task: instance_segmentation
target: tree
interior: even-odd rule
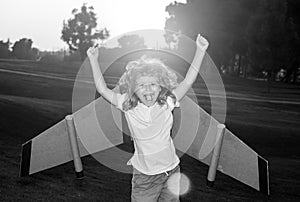
[[[300,14],[299,16],[300,2],[297,0],[288,0],[288,9],[287,13],[288,21],[287,23],[289,24],[288,28],[288,32],[290,36],[288,38],[289,41],[285,44],[288,45],[287,50],[287,56],[288,64],[286,68],[286,74],[284,78],[282,80],[286,82],[291,82],[295,83],[297,82],[297,78],[299,74],[300,60]]]
[[[259,72],[263,72],[264,71],[268,73],[268,77],[274,80],[275,78],[275,74],[292,58],[288,58],[292,55],[291,46],[292,48],[291,42],[297,42],[297,34],[292,21],[286,17],[287,9],[287,2],[284,0],[261,0],[258,8],[255,14],[250,18],[247,30],[248,54],[251,63],[255,70]]]
[[[25,38],[23,38],[18,41],[14,43],[12,50],[12,55],[19,59],[34,60],[36,60],[38,56],[39,52],[40,51],[36,48],[32,48],[33,41],[31,39]]]
[[[137,35],[125,35],[121,37],[118,40],[118,42],[121,48],[126,49],[141,48],[146,48],[146,46],[144,42],[144,38]]]
[[[10,58],[11,56],[11,51],[9,49],[11,44],[8,38],[7,42],[4,42],[2,39],[0,42],[0,58]]]
[[[38,49],[34,47],[31,49],[30,55],[30,59],[33,60],[38,60],[39,58],[39,53],[40,53],[39,49]]]
[[[195,40],[197,34],[200,33],[207,37],[210,42],[209,52],[217,66],[225,65],[226,66],[230,64],[230,61],[234,60],[236,54],[241,55],[245,55],[247,43],[244,38],[245,27],[247,26],[247,22],[256,5],[259,0],[246,1],[248,0],[229,0],[225,1],[213,0],[188,0],[186,4],[175,2],[170,4],[166,7],[166,11],[169,13],[169,19],[168,17],[165,24],[166,34],[166,42],[169,44],[174,42],[174,33],[181,33]],[[172,32],[168,31],[169,30],[174,31]]]
[[[86,56],[87,49],[95,44],[95,41],[99,39],[103,41],[109,37],[109,31],[105,28],[101,30],[97,30],[97,19],[96,15],[92,6],[88,7],[83,3],[79,13],[78,9],[73,9],[71,13],[75,16],[67,21],[67,24],[64,20],[61,39],[68,44],[70,51],[79,51],[82,60],[84,60]]]

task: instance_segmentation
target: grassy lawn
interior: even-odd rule
[[[114,171],[100,164],[90,156],[82,158],[86,177],[82,180],[76,180],[72,162],[23,178],[18,178],[21,144],[37,135],[62,119],[71,112],[72,92],[74,82],[70,81],[74,78],[81,64],[45,64],[34,62],[0,61],[0,69],[15,70],[24,72],[52,75],[70,79],[71,80],[59,80],[4,72],[0,72],[0,188],[0,201],[130,201],[131,176]],[[223,80],[227,95],[239,98],[253,98],[264,99],[264,101],[252,101],[240,99],[227,99],[227,107],[226,126],[238,137],[269,161],[270,177],[270,187],[271,195],[267,197],[253,189],[248,187],[218,172],[215,186],[211,188],[206,187],[205,182],[208,168],[204,164],[185,155],[181,159],[181,169],[192,181],[190,192],[183,196],[181,201],[300,201],[300,151],[298,145],[300,141],[300,115],[299,104],[282,104],[265,101],[265,99],[294,101],[300,103],[300,87],[284,84],[272,83],[271,92],[267,94],[267,84],[262,81],[247,80],[238,78],[224,77]],[[199,81],[193,87],[201,94],[197,98],[201,107],[210,112],[210,100],[207,96],[207,91],[203,82]]]

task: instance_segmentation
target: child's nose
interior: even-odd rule
[[[143,89],[145,90],[149,90],[150,89],[150,85],[148,84],[144,84]]]
[[[146,90],[152,90],[156,87],[152,84],[148,84],[147,86],[146,84]]]

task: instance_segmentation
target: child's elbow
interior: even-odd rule
[[[106,92],[106,87],[100,86],[102,87],[98,86],[96,88],[98,93],[102,95],[104,95]]]

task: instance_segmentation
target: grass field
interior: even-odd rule
[[[81,64],[46,64],[34,62],[0,61],[0,70],[11,70],[20,72],[0,71],[0,201],[130,201],[131,175],[120,173],[105,167],[89,156],[83,158],[85,177],[82,181],[75,179],[73,164],[69,163],[23,178],[18,178],[21,144],[32,138],[59,121],[72,111],[71,107],[73,83],[76,74]],[[203,164],[185,155],[181,159],[181,170],[192,180],[191,191],[181,197],[181,201],[300,201],[300,152],[299,148],[300,136],[300,86],[272,83],[271,92],[267,94],[267,86],[265,82],[228,77],[224,77],[223,81],[228,95],[226,125],[238,137],[269,161],[270,177],[270,187],[271,195],[267,196],[218,172],[215,186],[211,188],[206,187],[205,181],[208,168]],[[200,106],[209,111],[210,101],[206,94],[203,83],[199,82],[195,86],[195,91],[199,93],[198,100]],[[64,78],[65,80],[27,75],[19,72],[39,74]],[[290,101],[282,103],[278,101]],[[252,100],[243,98],[253,98]]]

